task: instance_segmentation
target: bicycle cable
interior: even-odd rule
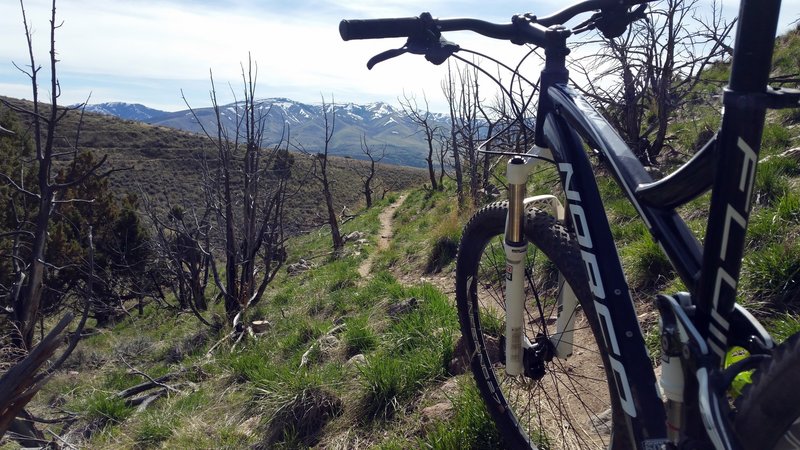
[[[478,64],[474,62],[455,54],[450,55],[463,63],[473,67],[482,73],[501,89],[504,96],[508,98],[509,103],[514,113],[514,120],[511,121],[502,129],[482,142],[478,149],[479,153],[487,154],[508,155],[518,155],[522,152],[497,152],[482,150],[485,146],[512,128],[515,123],[519,122],[522,127],[529,132],[535,132],[524,120],[525,112],[529,107],[535,96],[538,89],[538,83],[532,82],[520,73],[520,67],[530,55],[535,54],[536,48],[532,48],[517,64],[513,69],[509,66],[495,58],[479,52],[463,48],[458,50],[480,57],[485,58],[512,73],[512,77],[510,83],[510,87],[506,88],[501,81]],[[523,81],[534,89],[521,108],[514,99],[513,85],[515,78]],[[529,147],[527,136],[525,132],[525,148]],[[524,94],[520,89],[520,95]]]

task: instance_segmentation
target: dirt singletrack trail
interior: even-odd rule
[[[372,265],[376,254],[388,248],[393,232],[393,217],[395,212],[403,203],[407,197],[407,193],[403,193],[398,199],[384,210],[379,216],[380,226],[378,243],[376,251],[370,254],[368,258],[360,265],[358,270],[359,274],[362,278],[367,277],[371,271]]]

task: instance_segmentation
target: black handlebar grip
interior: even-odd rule
[[[380,19],[348,20],[342,20],[339,25],[339,34],[345,42],[352,39],[370,39],[400,37],[407,37],[416,33],[424,26],[422,20],[417,17],[410,17],[406,18]]]

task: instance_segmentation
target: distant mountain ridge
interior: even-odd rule
[[[332,107],[335,111],[335,131],[330,150],[331,154],[361,159],[365,158],[361,146],[362,136],[366,136],[367,143],[376,155],[384,148],[386,154],[383,162],[424,168],[428,145],[418,127],[406,117],[402,110],[383,102],[376,102],[365,105],[351,103],[327,105],[330,122]],[[284,98],[269,98],[259,100],[259,112],[266,115],[263,145],[277,144],[284,135],[288,126],[291,143],[312,153],[322,150],[324,142],[324,113],[321,104],[308,104]],[[160,111],[143,105],[120,102],[86,105],[86,111],[115,116],[123,119],[137,121],[200,133],[203,127],[213,134],[216,130],[215,113],[212,107],[194,108],[194,114],[189,110],[173,112]],[[232,132],[236,126],[237,108],[242,106],[232,103],[220,107],[220,115],[226,128]],[[434,125],[449,129],[449,119],[443,115],[431,113]]]
[[[140,121],[145,122],[156,118],[167,113],[167,112],[151,108],[141,104],[133,104],[121,102],[108,102],[99,104],[86,105],[85,110],[89,112],[119,117],[128,120]]]

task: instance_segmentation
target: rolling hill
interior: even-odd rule
[[[385,147],[386,153],[384,163],[424,168],[427,145],[417,127],[405,115],[402,111],[382,101],[366,105],[348,104],[326,105],[329,116],[335,111],[335,132],[331,145],[331,154],[362,159],[361,138],[366,135],[368,145],[378,150]],[[288,127],[293,143],[314,153],[323,143],[324,129],[323,108],[321,104],[307,104],[284,98],[268,98],[259,101],[259,113],[264,114],[266,131],[263,141],[263,145],[272,145],[279,141],[284,133],[284,127]],[[138,104],[115,102],[87,105],[86,111],[202,134],[203,126],[210,130],[215,129],[215,111],[210,107],[189,109],[175,112],[160,111]],[[232,103],[220,107],[220,115],[226,127],[230,130],[236,129],[235,117],[240,104]],[[442,114],[433,114],[435,125],[445,128],[449,127],[449,119]]]
[[[155,202],[161,209],[168,205],[195,206],[203,203],[202,182],[203,165],[213,164],[215,148],[209,139],[197,133],[131,120],[125,120],[108,114],[108,110],[103,114],[87,112],[82,116],[79,111],[70,111],[61,123],[55,140],[56,146],[67,153],[75,147],[95,153],[98,157],[107,156],[106,169],[116,169],[109,177],[112,189],[119,193],[131,192]],[[320,187],[307,176],[311,164],[311,157],[295,151],[292,195],[288,213],[291,230],[303,230],[319,222],[324,207],[320,195]],[[334,157],[329,162],[335,204],[338,210],[345,206],[352,208],[364,201],[360,179],[366,168],[366,162],[346,157]],[[375,194],[379,199],[384,191],[391,192],[422,185],[427,179],[426,172],[414,167],[378,163],[374,185]],[[0,96],[0,100],[27,107],[31,105],[25,101]],[[142,107],[124,108],[129,111],[148,111]],[[123,104],[110,104],[107,108],[120,108]],[[0,102],[0,112],[4,108]]]

